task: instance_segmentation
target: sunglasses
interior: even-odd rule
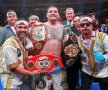
[[[87,23],[81,23],[80,26],[83,27],[86,25],[88,27],[92,24],[89,22]]]

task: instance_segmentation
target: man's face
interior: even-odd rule
[[[81,23],[80,24],[80,30],[82,35],[87,35],[91,34],[93,27],[92,23],[90,22],[83,22]]]
[[[79,22],[80,21],[76,20],[73,22],[75,26],[79,27]]]
[[[48,20],[58,20],[59,16],[59,13],[57,8],[55,7],[50,7],[47,12],[47,16]]]
[[[18,19],[15,13],[11,12],[9,12],[7,16],[8,25],[9,24],[14,24]]]
[[[68,9],[70,10],[66,10],[66,15],[65,13],[67,20],[71,22],[73,20],[74,16],[74,10],[72,9]]]
[[[29,24],[32,25],[36,22],[40,21],[39,20],[38,18],[34,17],[30,19],[29,20]]]
[[[92,15],[91,17],[94,22],[96,19],[95,15]]]
[[[15,29],[18,37],[23,39],[24,38],[27,36],[29,29],[30,28],[26,25],[24,24],[20,24],[16,26]]]

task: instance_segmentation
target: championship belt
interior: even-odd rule
[[[80,50],[77,42],[77,38],[75,34],[69,34],[69,38],[68,39],[64,44],[64,55],[66,59],[66,63],[65,61],[66,65],[71,66],[75,63],[75,59],[76,60],[78,55],[79,55]]]
[[[33,27],[31,33],[31,39],[33,43],[34,48],[35,49],[31,50],[30,54],[36,56],[34,55],[38,55],[42,49],[44,45],[45,41],[45,32],[46,34],[45,30],[46,32],[44,25],[40,22],[36,23],[33,25]]]
[[[37,22],[39,23],[35,23],[33,26],[32,33],[32,39],[36,41],[44,41],[45,39],[45,29],[44,25],[40,22]]]
[[[31,58],[27,58],[26,63],[26,69],[32,71],[37,70],[41,70],[42,74],[44,72],[49,72],[54,71],[57,66],[62,67],[63,67],[62,59],[58,57],[51,55],[37,55]]]
[[[73,27],[70,25],[66,25],[64,26],[65,28],[64,32],[65,36],[67,33],[68,35],[72,33],[71,28]]]

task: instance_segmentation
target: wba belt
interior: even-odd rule
[[[25,69],[26,68],[28,70],[32,71],[37,70],[41,70],[42,73],[47,72],[49,72],[54,71],[57,66],[61,67],[62,69],[63,66],[62,59],[58,57],[51,55],[36,55],[36,56],[29,58],[27,58],[26,63]]]

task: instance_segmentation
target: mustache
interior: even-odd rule
[[[25,31],[21,31],[17,32],[18,37],[23,38],[27,37],[28,35],[29,34]]]
[[[27,34],[27,31],[20,31],[17,33],[21,33],[19,34],[23,33]]]
[[[90,30],[86,28],[84,29],[82,30],[84,31],[88,31]]]
[[[84,30],[88,30],[86,27]]]

